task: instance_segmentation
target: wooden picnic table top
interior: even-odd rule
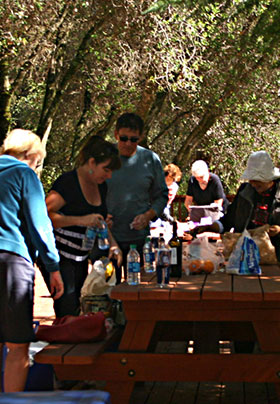
[[[156,274],[143,274],[141,283],[136,286],[131,286],[126,283],[122,283],[113,288],[111,295],[112,298],[121,300],[124,302],[129,301],[162,300],[169,301],[208,302],[212,300],[234,301],[263,302],[280,302],[280,265],[262,265],[262,275],[233,275],[222,272],[217,272],[213,274],[185,275],[184,273],[180,279],[170,278],[170,282],[165,288],[161,288],[156,284]]]

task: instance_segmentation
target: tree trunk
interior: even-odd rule
[[[8,72],[8,61],[3,57],[0,61],[0,144],[2,144],[5,137],[10,128],[11,116],[11,111],[10,111],[12,92],[11,94]]]
[[[92,40],[93,33],[96,33],[105,23],[107,24],[112,19],[113,13],[108,12],[104,15],[92,26],[89,29],[83,38],[74,58],[73,59],[68,69],[65,73],[62,78],[58,84],[59,76],[53,77],[52,71],[48,79],[51,80],[51,84],[52,88],[48,88],[48,82],[47,85],[46,96],[50,101],[49,103],[44,101],[44,108],[42,112],[39,124],[37,130],[37,134],[42,138],[46,129],[54,118],[55,115],[58,109],[63,95],[67,89],[70,84],[72,79],[77,71],[81,68],[84,59],[89,51]],[[51,97],[49,97],[51,93]]]

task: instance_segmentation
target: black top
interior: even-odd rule
[[[94,213],[102,215],[105,219],[107,215],[107,209],[105,200],[107,192],[107,185],[105,182],[98,185],[99,190],[101,197],[101,204],[98,206],[92,205],[87,202],[82,192],[78,178],[77,171],[74,170],[61,175],[53,184],[52,189],[62,196],[66,203],[60,210],[58,213],[69,216],[81,216]],[[82,242],[86,230],[86,226],[67,226],[69,227],[58,228],[54,230],[56,240],[56,244],[60,254],[70,259],[77,261],[84,261],[88,256],[88,251],[82,250]]]
[[[191,176],[188,184],[187,195],[193,197],[194,204],[199,205],[209,205],[215,201],[219,199],[223,199],[223,210],[225,211],[228,205],[228,201],[226,198],[221,181],[217,175],[210,173],[210,177],[207,186],[205,190],[202,190],[198,182],[194,176]]]

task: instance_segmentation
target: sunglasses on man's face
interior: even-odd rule
[[[125,142],[129,141],[133,143],[134,143],[138,142],[140,138],[138,137],[133,137],[123,136],[119,136],[120,141]]]

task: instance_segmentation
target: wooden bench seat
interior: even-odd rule
[[[60,364],[92,364],[98,356],[108,349],[109,349],[112,344],[117,342],[120,339],[122,331],[121,328],[114,328],[106,337],[104,340],[98,342],[82,343],[69,344],[65,343],[51,343],[48,345],[35,355],[35,360],[37,363],[57,365]]]

